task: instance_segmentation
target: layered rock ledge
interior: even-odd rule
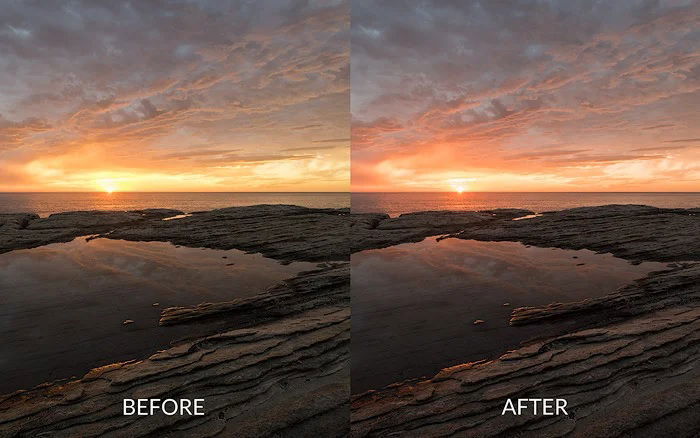
[[[351,437],[399,436],[406,437],[493,437],[500,436],[545,437],[641,437],[664,436],[695,437],[700,429],[697,413],[700,406],[700,269],[700,229],[700,209],[665,209],[643,206],[614,205],[550,212],[520,221],[499,217],[473,224],[463,220],[457,224],[457,213],[431,212],[422,214],[427,223],[430,215],[448,222],[446,233],[453,238],[502,241],[518,241],[532,245],[608,252],[636,263],[644,261],[674,262],[667,271],[654,273],[605,297],[574,303],[555,303],[544,307],[514,309],[512,324],[536,324],[554,319],[586,318],[587,328],[528,344],[495,360],[463,364],[445,369],[431,379],[402,382],[352,397]],[[507,398],[558,398],[568,400],[568,416],[501,415]],[[375,247],[377,242],[409,242],[430,228],[422,226],[384,232],[381,218],[367,228],[366,248]]]
[[[499,210],[480,212],[422,212],[391,218],[382,214],[350,214],[348,210],[313,209],[291,206],[258,206],[215,210],[168,221],[162,219],[182,214],[173,210],[150,210],[127,212],[74,212],[42,218],[30,214],[0,215],[0,252],[68,241],[79,235],[97,234],[107,238],[168,241],[178,245],[256,251],[284,262],[296,260],[325,262],[318,270],[304,273],[249,300],[207,304],[190,308],[165,309],[163,323],[187,324],[207,317],[230,321],[230,327],[218,334],[180,344],[145,359],[102,367],[77,380],[51,383],[0,398],[0,430],[4,436],[343,436],[347,434],[349,383],[349,281],[347,260],[350,252],[417,241],[431,235],[480,240],[512,240],[534,245],[609,252],[634,262],[649,261],[677,262],[669,271],[655,274],[602,299],[514,310],[512,322],[536,324],[552,318],[571,318],[595,312],[589,328],[530,344],[493,361],[465,364],[446,369],[432,379],[400,383],[352,398],[352,436],[611,436],[695,436],[700,424],[696,412],[700,406],[698,338],[700,268],[694,262],[700,260],[700,209],[663,209],[641,206],[609,206],[566,210],[517,221],[512,219],[533,214],[524,210]],[[206,417],[121,417],[122,398],[200,398],[204,396],[208,401]],[[505,398],[566,397],[571,412],[568,417],[508,417],[500,415]]]
[[[92,370],[79,380],[49,384],[0,398],[0,435],[26,437],[140,437],[151,436],[188,437],[223,436],[250,437],[273,436],[344,436],[347,429],[349,386],[349,340],[350,308],[343,306],[316,309],[281,320],[245,329],[232,330],[179,345],[142,360],[115,364]],[[138,417],[121,415],[123,398],[203,398],[206,415],[201,417],[163,416]]]
[[[328,261],[349,259],[348,241],[350,228],[349,209],[319,209],[288,205],[257,205],[245,207],[233,207],[193,213],[186,215],[181,211],[166,209],[153,209],[130,211],[89,211],[58,213],[42,219],[34,214],[0,214],[0,253],[16,249],[30,248],[53,243],[69,241],[79,236],[94,234],[104,237],[136,241],[166,241],[178,245],[219,249],[235,249],[261,253],[265,256],[284,261]],[[176,216],[186,216],[171,220],[162,220]]]

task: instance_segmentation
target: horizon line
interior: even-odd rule
[[[331,193],[335,194],[344,193],[352,193],[345,191],[132,191],[122,190],[111,192],[111,193],[99,190],[95,190],[93,191],[0,191],[0,193],[5,194],[9,193],[14,194],[28,193],[35,194],[47,194],[58,193],[62,194],[71,193],[100,193],[108,195],[115,195],[121,193],[249,193],[262,194],[267,193],[271,194],[282,193]]]
[[[700,190],[696,191],[467,191],[460,193],[448,190],[441,191],[115,191],[111,193],[103,191],[0,191],[0,194],[67,194],[71,193],[80,194],[90,193],[110,195],[117,195],[121,193],[201,193],[211,194],[213,193],[244,194],[352,194],[408,194],[423,193],[427,194],[444,193],[452,193],[458,195],[467,195],[471,193],[683,193],[687,194],[694,193],[700,193]]]
[[[391,194],[412,193],[451,193],[463,195],[466,195],[470,193],[700,193],[700,190],[696,191],[465,191],[461,193],[451,190],[445,190],[441,191],[366,191],[350,192],[354,194],[368,194],[387,193]]]

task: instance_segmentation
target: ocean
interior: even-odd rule
[[[202,193],[198,192],[115,192],[110,194],[99,192],[66,192],[62,193],[0,193],[0,213],[32,212],[44,217],[56,212],[91,210],[134,210],[152,208],[168,208],[177,209],[185,212],[202,211],[225,207],[264,204],[290,204],[316,208],[350,208],[350,194],[342,192],[280,192],[276,193],[232,192],[225,193],[219,192]]]
[[[531,210],[537,213],[577,207],[613,204],[639,204],[669,208],[687,208],[700,207],[700,192],[681,193],[677,192],[648,192],[555,192],[465,192],[460,194],[455,192],[415,192],[411,193],[352,193],[352,211],[356,213],[379,212],[394,216],[409,212],[433,210],[451,210],[462,211],[504,208],[519,208]]]
[[[502,208],[521,208],[539,212],[586,206],[613,204],[640,204],[671,208],[687,208],[700,207],[700,192],[683,193],[677,192],[660,193],[596,192],[567,193],[557,192],[472,192],[459,194],[450,192],[380,193],[310,192],[291,193],[215,192],[208,193],[194,192],[115,192],[111,194],[99,192],[66,192],[62,193],[0,193],[0,213],[32,212],[44,217],[56,212],[87,210],[127,210],[153,208],[169,208],[181,210],[187,213],[225,207],[261,204],[291,204],[316,208],[348,208],[352,204],[352,211],[357,213],[372,212],[382,212],[394,216],[408,212],[432,210],[455,210],[460,211]]]

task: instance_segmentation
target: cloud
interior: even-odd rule
[[[588,151],[588,149],[575,149],[571,150],[552,149],[548,150],[542,150],[527,152],[520,153],[511,155],[504,157],[507,159],[536,159],[547,158],[555,156],[569,155],[573,155]]]
[[[298,126],[290,128],[290,129],[295,130],[305,130],[307,129],[320,127],[323,125],[319,124],[307,124],[309,125]]]
[[[0,152],[4,149],[13,149],[19,147],[33,135],[45,132],[51,129],[51,126],[44,120],[34,117],[27,118],[18,122],[14,122],[4,119],[0,114]]]
[[[688,138],[684,139],[680,139],[670,140],[665,141],[665,143],[695,143],[700,142],[700,138]]]
[[[429,172],[437,190],[449,188],[439,178],[460,171],[479,173],[483,177],[473,183],[473,190],[559,190],[575,181],[577,190],[619,189],[607,170],[615,163],[646,163],[665,160],[664,149],[655,149],[671,134],[692,143],[700,133],[696,107],[700,101],[700,40],[696,24],[700,17],[700,5],[695,2],[616,2],[600,5],[585,1],[426,1],[415,3],[358,1],[353,2],[351,75],[352,101],[353,187],[359,190],[394,190],[391,175],[395,175],[397,188],[406,171],[416,178]],[[661,167],[645,166],[659,177],[638,174],[639,184],[626,180],[634,188],[697,190],[700,185],[661,179]],[[698,160],[698,150],[674,149],[674,159],[685,161]],[[526,177],[533,173],[547,176],[551,183]],[[510,182],[496,175],[511,175]]]
[[[662,152],[672,150],[681,150],[687,148],[691,146],[650,146],[652,147],[647,147],[631,149],[631,151],[635,152],[654,151],[658,151]]]
[[[332,138],[334,139],[314,140],[313,139],[312,143],[334,143],[349,142],[351,138]]]
[[[222,155],[229,154],[235,152],[240,151],[240,149],[235,149],[231,150],[227,149],[221,150],[199,149],[192,149],[188,150],[170,153],[158,156],[157,158],[164,159],[184,159],[188,158],[205,156],[216,155]]]
[[[339,147],[338,145],[334,146],[310,146],[304,147],[288,148],[281,150],[284,152],[308,151],[316,151],[331,150],[335,149]]]
[[[292,0],[254,4],[243,0],[172,2],[117,2],[61,1],[46,3],[14,2],[0,9],[0,146],[0,166],[27,173],[22,188],[51,189],[64,177],[63,188],[91,190],[87,176],[112,172],[131,176],[134,190],[149,190],[137,185],[154,179],[138,177],[156,172],[184,190],[195,180],[184,175],[197,175],[214,189],[229,187],[231,179],[240,178],[240,190],[248,184],[261,187],[245,170],[216,168],[220,161],[248,166],[286,160],[296,163],[287,169],[295,175],[278,172],[266,179],[269,190],[293,187],[298,161],[312,159],[307,155],[283,153],[283,149],[303,147],[317,139],[338,139],[346,137],[350,118],[346,110],[349,99],[349,5],[347,1],[303,2]],[[310,190],[346,190],[350,180],[347,147],[330,150],[324,158],[333,162],[332,171],[309,168],[305,185]],[[13,190],[13,186],[5,180],[0,189]],[[42,173],[29,174],[41,162]],[[87,177],[67,178],[77,172]]]
[[[664,124],[659,124],[642,128],[640,129],[647,130],[653,130],[665,128],[668,128],[676,126],[675,124],[667,123],[662,123]]]

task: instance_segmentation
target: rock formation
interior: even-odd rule
[[[700,429],[700,341],[700,264],[691,262],[700,260],[700,209],[665,209],[642,206],[602,206],[545,213],[541,216],[515,221],[500,217],[474,225],[449,223],[446,228],[462,228],[451,233],[452,238],[519,241],[531,245],[609,252],[633,262],[652,261],[676,262],[668,271],[656,272],[607,296],[575,303],[557,303],[539,308],[517,308],[512,313],[511,324],[535,324],[554,319],[585,318],[587,328],[552,338],[533,342],[494,360],[469,363],[445,369],[431,379],[401,382],[353,397],[351,437],[454,437],[642,437],[661,436],[694,437]],[[568,402],[568,416],[500,415],[507,399],[564,397]],[[402,230],[383,231],[383,219],[373,223],[364,242],[401,241],[397,236]],[[416,235],[415,228],[411,227],[403,233],[404,241],[412,241]],[[455,216],[442,212],[423,213],[444,220]]]
[[[68,241],[78,236],[96,234],[105,238],[168,241],[178,245],[259,252],[282,261],[320,261],[318,269],[304,272],[252,297],[223,303],[206,303],[190,308],[164,308],[161,324],[185,324],[217,318],[221,333],[175,345],[148,358],[93,369],[82,378],[49,383],[0,397],[0,437],[51,437],[233,436],[241,437],[288,436],[347,436],[349,424],[349,364],[350,306],[348,210],[263,205],[215,210],[172,220],[162,220],[183,213],[175,210],[150,210],[123,212],[78,212],[55,214],[43,219],[31,214],[0,215],[0,252]],[[123,398],[204,398],[206,416],[122,416]]]
[[[177,344],[148,358],[96,368],[79,379],[55,382],[0,397],[0,436],[117,436],[324,436],[480,437],[499,436],[548,437],[695,436],[700,427],[700,300],[700,237],[699,209],[664,209],[642,206],[608,206],[565,210],[514,221],[533,212],[512,209],[477,212],[420,212],[391,218],[383,214],[352,214],[346,209],[313,209],[291,206],[257,206],[220,209],[166,221],[162,220],[183,213],[172,210],[65,213],[42,218],[29,214],[0,214],[0,253],[70,240],[81,235],[96,234],[106,238],[165,241],[178,245],[252,251],[283,261],[321,261],[320,266],[250,298],[163,310],[161,324],[190,324],[214,317],[228,326],[218,334]],[[676,262],[668,271],[657,272],[606,297],[574,303],[560,303],[538,308],[513,308],[512,324],[537,324],[553,319],[586,318],[586,328],[530,343],[495,360],[469,363],[445,369],[431,379],[402,382],[353,397],[349,412],[349,253],[417,241],[434,234],[452,238],[519,241],[531,245],[610,252],[633,262],[650,261]],[[122,417],[121,402],[124,398],[206,398],[207,417]],[[566,397],[569,416],[544,417],[500,415],[507,398]],[[348,415],[352,416],[352,431],[348,432]]]

